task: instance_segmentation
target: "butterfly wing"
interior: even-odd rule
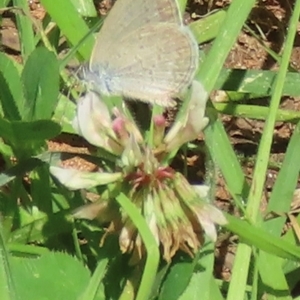
[[[181,93],[191,82],[194,76],[198,66],[198,45],[187,27],[166,23],[159,23],[155,24],[148,24],[133,31],[119,40],[114,49],[110,49],[109,64],[103,66],[103,62],[94,66],[100,70],[105,70],[101,79],[95,84],[100,86],[104,83],[111,94],[120,95],[130,98],[152,103],[156,103],[164,106],[168,106],[172,104],[172,98]]]
[[[172,23],[180,26],[182,23],[182,19],[177,4],[176,0],[118,0],[116,2],[106,18],[102,27],[98,34],[91,58],[90,63],[90,68],[92,72],[94,68],[93,65],[96,63],[106,61],[110,61],[110,53],[112,49],[119,46],[122,38],[139,28],[143,27],[147,24],[166,23]]]

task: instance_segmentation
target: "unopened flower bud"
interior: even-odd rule
[[[166,120],[164,116],[162,115],[155,115],[153,119],[154,129],[153,140],[154,138],[153,144],[155,147],[159,146],[162,142],[165,132],[166,124]]]

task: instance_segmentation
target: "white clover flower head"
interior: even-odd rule
[[[193,256],[203,243],[205,232],[214,242],[216,238],[216,229],[215,224],[223,225],[227,222],[223,214],[216,208],[207,202],[207,187],[203,186],[193,187],[182,175],[166,164],[163,160],[169,153],[176,150],[184,143],[196,139],[208,122],[205,113],[206,102],[208,95],[200,83],[195,80],[192,85],[191,99],[187,107],[185,116],[174,123],[169,132],[165,134],[167,121],[163,115],[156,115],[153,119],[153,136],[151,145],[147,143],[136,124],[126,113],[125,109],[114,108],[110,111],[99,95],[93,92],[89,92],[79,100],[76,117],[72,123],[77,132],[94,145],[116,155],[115,170],[94,172],[86,172],[53,166],[50,169],[51,173],[62,183],[71,189],[88,188],[106,184],[117,183],[118,188],[134,203],[144,217],[155,239],[157,245],[161,247],[164,259],[169,262],[179,249]],[[119,243],[121,251],[132,254],[131,263],[138,261],[143,257],[145,249],[141,237],[127,213],[117,205],[115,199],[102,199],[100,203],[92,203],[76,210],[74,216],[81,218],[96,218],[101,221],[111,222],[106,233],[115,232],[119,234]]]

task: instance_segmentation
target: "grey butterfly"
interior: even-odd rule
[[[164,106],[174,106],[174,98],[180,95],[190,84],[198,67],[198,45],[188,27],[184,26],[176,0],[118,0],[108,15],[97,37],[88,68],[84,72],[84,78],[92,89],[102,95],[117,95],[132,99],[138,99],[145,102],[158,104]]]

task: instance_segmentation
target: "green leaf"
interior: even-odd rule
[[[284,225],[286,221],[286,213],[290,210],[290,206],[292,201],[295,188],[298,180],[300,165],[293,163],[299,159],[300,135],[300,123],[298,123],[290,140],[281,168],[279,172],[270,197],[267,211],[278,213],[278,217],[271,218],[263,223],[263,227],[266,231],[275,236],[280,236]],[[268,287],[269,293],[274,293],[275,289],[286,290],[287,295],[289,289],[282,266],[282,259],[280,259],[264,252],[260,252],[259,257],[259,265],[260,275],[264,284]],[[299,268],[299,262],[295,267],[295,268]],[[286,299],[292,299],[288,295]],[[284,214],[281,217],[280,214]]]
[[[209,100],[207,108],[207,112],[210,119],[210,125],[204,129],[205,137],[205,142],[210,152],[210,154],[213,160],[218,166],[221,169],[229,190],[232,195],[241,196],[245,199],[247,198],[249,187],[240,164],[226,133],[226,132],[222,123],[218,118],[216,112],[212,106],[212,104]]]
[[[178,300],[195,300],[199,299],[199,295],[201,294],[201,300],[222,299],[219,289],[217,286],[213,276],[214,258],[214,243],[207,243],[201,250],[201,255],[199,259],[196,272],[192,274],[191,280],[190,280],[189,284],[184,292]],[[211,286],[213,286],[213,289],[217,289],[219,292],[218,294],[217,291],[212,292]],[[214,294],[214,297],[211,295]]]
[[[39,242],[43,242],[47,241],[50,237],[57,236],[63,233],[70,233],[72,229],[71,221],[67,219],[65,211],[48,216],[44,213],[38,210],[37,207],[32,207],[32,210],[29,214],[25,209],[21,208],[19,210],[16,222],[20,226],[10,233],[9,242],[14,243],[18,242],[19,243]]]
[[[226,217],[228,221],[228,224],[223,226],[231,231],[235,233],[246,243],[252,246],[254,246],[266,252],[280,257],[298,261],[300,258],[300,253],[298,247],[295,246],[281,239],[270,234],[264,230],[258,227],[249,224],[248,222],[240,220],[230,215],[226,214]]]
[[[77,9],[80,14],[81,15],[87,17],[95,17],[97,16],[97,12],[95,8],[95,5],[92,0],[71,0],[72,3]]]
[[[0,283],[1,281],[0,288],[0,298],[3,300],[12,300],[16,299],[16,295],[17,295],[14,284],[13,277],[14,279],[9,261],[8,255],[2,232],[2,227],[0,223]]]
[[[59,96],[57,105],[53,116],[53,120],[60,124],[62,128],[62,132],[70,133],[74,134],[75,132],[72,126],[72,122],[76,114],[76,105],[72,101],[62,94],[59,95]]]
[[[45,0],[41,0],[40,2],[57,25],[65,36],[68,41],[70,41],[73,46],[78,44],[82,38],[89,30],[88,26],[87,26],[71,1],[61,1]],[[85,43],[81,45],[78,51],[83,59],[88,60],[90,56],[92,48],[94,44],[94,37],[91,35],[86,41]],[[66,11],[68,15],[66,18]]]
[[[1,173],[0,174],[0,188],[14,179],[19,176],[21,176],[25,173],[30,171],[37,167],[42,165],[43,163],[42,161],[36,158],[30,158],[22,161],[16,165],[9,169]]]
[[[193,33],[196,39],[199,44],[209,41],[216,37],[218,32],[219,32],[221,25],[224,20],[226,15],[226,11],[223,10],[219,10],[215,12],[212,12],[212,14],[208,14],[207,16],[196,21],[191,23],[189,26]]]
[[[271,88],[278,72],[273,71],[257,70],[243,70],[227,69],[223,68],[221,72],[213,89],[221,89],[227,91],[236,91],[246,93],[251,93],[263,95],[271,95]],[[293,72],[288,72],[285,79],[284,84],[283,91],[283,95],[298,96],[300,95],[300,82],[299,73]]]
[[[267,211],[270,212],[274,212],[278,214],[284,214],[289,212],[294,193],[298,180],[300,168],[300,164],[294,163],[294,162],[299,160],[300,138],[300,123],[298,123],[295,129],[291,138],[281,167],[275,182],[270,199],[269,200]],[[271,219],[264,222],[263,226],[267,231],[276,236],[280,236],[285,222],[286,222],[286,215],[271,218]]]
[[[189,284],[192,277],[195,266],[200,256],[196,256],[193,260],[184,258],[183,257],[179,258],[179,261],[176,261],[174,265],[171,267],[161,288],[161,291],[158,299],[161,300],[167,299],[170,300],[177,300],[183,293]]]
[[[0,118],[0,136],[4,139],[12,144],[21,148],[25,148],[28,144],[42,142],[48,139],[52,138],[56,136],[60,133],[60,126],[52,121],[45,120],[41,120],[30,122],[16,121],[10,122]]]
[[[265,287],[264,291],[266,291],[268,295],[268,299],[272,299],[272,295],[277,295],[279,290],[281,294],[280,300],[292,300],[292,297],[290,295],[289,287],[286,280],[285,275],[282,268],[282,260],[280,257],[276,257],[262,251],[259,254],[258,262],[259,272],[263,283],[264,283]]]
[[[253,119],[266,121],[269,114],[269,107],[265,107],[257,105],[248,105],[238,104],[230,102],[223,103],[213,103],[217,111],[224,114],[232,115],[236,117],[240,117]],[[300,121],[300,112],[298,111],[283,109],[278,109],[276,116],[276,121],[281,122],[290,122],[294,123]],[[245,99],[245,93],[244,96]]]
[[[49,167],[45,164],[32,171],[30,175],[31,188],[30,186],[31,191],[31,195],[33,203],[42,211],[47,213],[49,215],[53,212],[52,199],[52,191],[50,183],[50,176]]]
[[[0,87],[1,85],[0,94],[0,99],[2,107],[3,114],[6,119],[13,120],[20,120],[21,118],[19,112],[19,110],[14,99],[9,86],[5,78],[2,73],[1,71],[0,73]]]
[[[20,112],[21,114],[21,104],[24,100],[23,89],[21,79],[17,68],[16,67],[16,63],[11,60],[6,54],[0,53],[0,87],[1,85],[0,94],[0,98],[2,109],[6,118],[12,120],[21,120]]]
[[[9,2],[11,0],[0,0],[0,8],[5,8]]]
[[[17,25],[19,36],[21,47],[21,51],[23,59],[23,61],[26,61],[31,52],[33,51],[35,47],[34,34],[32,23],[30,15],[30,12],[27,0],[13,0],[13,2],[14,6],[19,8],[19,10],[17,10],[16,17]]]
[[[39,47],[32,52],[26,63],[22,73],[22,79],[24,86],[24,91],[26,100],[23,104],[22,111],[24,111],[24,120],[50,119],[52,116],[58,100],[59,86],[59,64],[55,54],[43,47]]]
[[[45,254],[37,259],[11,257],[12,272],[15,279],[17,292],[21,295],[23,300],[51,300],[56,299],[73,300],[77,299],[88,283],[90,278],[90,271],[82,265],[78,260],[65,253],[54,252]]]

